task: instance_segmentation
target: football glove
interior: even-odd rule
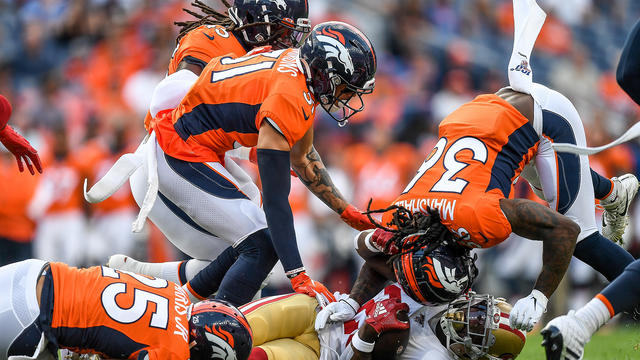
[[[529,332],[540,319],[542,315],[546,310],[548,299],[543,293],[535,289],[534,289],[530,295],[517,301],[511,310],[509,319],[511,327]]]
[[[381,229],[377,229],[369,235],[365,241],[368,241],[371,246],[377,250],[383,253],[388,255],[392,255],[397,254],[399,250],[395,243],[392,240],[394,233]]]
[[[20,172],[24,171],[23,160],[32,176],[34,173],[33,165],[37,169],[39,173],[42,173],[42,166],[37,152],[24,137],[23,137],[7,124],[0,132],[0,141],[16,158]]]
[[[328,322],[344,322],[353,319],[360,307],[358,303],[353,298],[347,298],[339,301],[330,303],[317,314],[315,322],[315,330],[318,331],[324,328]]]
[[[305,271],[301,271],[290,279],[291,284],[294,291],[298,293],[306,294],[314,298],[317,292],[325,296],[326,299],[330,302],[336,302],[335,298],[323,284],[317,281],[315,281],[309,278]]]
[[[362,214],[357,208],[350,204],[340,215],[341,219],[350,226],[355,229],[361,231],[369,229],[372,229],[376,227],[369,219],[366,215]]]
[[[398,312],[403,311],[407,311],[408,313],[409,308],[407,304],[402,302],[397,298],[390,298],[375,303],[377,305],[368,310],[365,322],[371,326],[375,330],[378,335],[385,331],[396,330],[405,330],[409,328],[409,321],[402,321],[398,319]]]

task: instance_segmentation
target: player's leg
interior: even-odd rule
[[[555,91],[538,84],[534,84],[532,95],[536,101],[536,115],[542,120],[542,133],[545,139],[541,141],[535,161],[537,171],[541,181],[545,197],[551,208],[569,217],[580,226],[580,233],[578,237],[574,255],[611,280],[618,276],[634,258],[623,249],[605,238],[598,231],[595,220],[594,195],[591,170],[587,156],[554,152],[551,147],[551,142],[570,143],[586,147],[586,139],[582,123],[576,109],[566,97]]]
[[[36,284],[46,261],[30,259],[0,267],[0,285],[6,292],[6,296],[0,296],[0,323],[2,323],[2,331],[0,331],[0,359],[6,359],[10,356],[33,356],[42,338],[42,332],[37,328],[35,323],[40,313],[36,292]]]
[[[292,339],[277,339],[253,348],[248,360],[319,360],[319,355],[305,344]]]
[[[250,235],[240,243],[234,246],[239,255],[235,262],[227,271],[221,283],[215,298],[225,300],[236,306],[249,302],[260,289],[261,285],[278,261],[278,256],[273,245],[270,234],[266,228],[264,228]]]
[[[544,339],[543,345],[546,349],[548,359],[579,359],[582,355],[585,344],[589,341],[590,337],[614,315],[623,311],[632,311],[640,302],[640,260],[636,260],[626,267],[623,273],[610,284],[599,294],[583,307],[566,315],[552,319],[542,332]]]
[[[303,294],[287,294],[264,298],[247,304],[239,308],[248,320],[253,332],[253,345],[258,346],[269,343],[275,340],[288,338],[303,344],[314,353],[317,359],[320,353],[320,346],[317,334],[314,329],[316,310],[318,303],[316,299]]]

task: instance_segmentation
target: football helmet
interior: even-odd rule
[[[223,360],[245,360],[249,357],[252,346],[252,332],[249,324],[244,316],[237,308],[225,301],[219,300],[206,300],[193,304],[189,318],[190,350],[190,360],[218,359]]]
[[[275,49],[297,47],[311,28],[308,16],[308,0],[235,0],[234,5],[228,9],[229,18],[235,23],[238,31],[242,34],[245,43],[253,47],[265,45],[270,45]]]
[[[459,245],[439,245],[432,250],[430,246],[422,246],[417,250],[401,254],[392,261],[396,279],[403,289],[413,300],[423,304],[444,304],[450,302],[469,290],[478,272],[475,261],[469,254],[469,250]]]
[[[439,322],[436,327],[436,335],[444,346],[458,359],[485,360],[498,360],[515,359],[524,347],[526,339],[525,332],[509,327],[509,316],[512,306],[502,298],[495,298],[490,295],[478,295],[470,291],[469,293],[450,303],[447,309],[440,318]]]
[[[356,28],[343,22],[332,21],[322,23],[315,26],[300,48],[300,56],[307,75],[307,85],[326,112],[343,127],[350,117],[364,109],[362,95],[372,93],[375,84],[376,56],[370,40]],[[333,114],[341,110],[342,114],[337,116]],[[356,106],[349,104],[353,98]],[[358,98],[356,102],[354,96]]]

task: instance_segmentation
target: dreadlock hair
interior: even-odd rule
[[[384,209],[370,210],[371,200],[370,200],[365,213],[372,223],[378,228],[394,233],[387,246],[390,247],[392,243],[400,250],[398,254],[391,256],[387,263],[392,263],[394,259],[407,253],[413,252],[426,246],[425,253],[429,253],[441,245],[453,245],[457,247],[461,246],[455,242],[453,235],[441,222],[438,210],[427,207],[427,214],[420,212],[415,214],[403,207],[398,205],[392,205]],[[394,209],[393,218],[387,225],[392,226],[390,228],[376,222],[370,215],[374,213],[384,213]]]
[[[173,23],[181,28],[176,41],[177,42],[190,31],[202,25],[220,25],[224,27],[229,31],[236,30],[236,24],[230,19],[228,15],[217,11],[199,0],[196,0],[190,4],[196,8],[200,9],[201,13],[198,13],[183,7],[183,11],[195,17],[195,20],[180,22],[175,22]],[[220,0],[221,2],[228,10],[231,6],[227,0]]]

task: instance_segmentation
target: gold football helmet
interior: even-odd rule
[[[495,298],[490,295],[480,295],[471,292],[451,302],[440,319],[438,331],[444,346],[458,359],[483,360],[498,360],[515,359],[524,347],[526,339],[525,332],[509,327],[509,316],[512,306],[502,298]]]

